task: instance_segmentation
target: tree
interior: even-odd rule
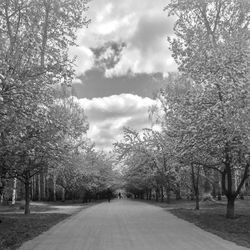
[[[113,162],[110,157],[103,152],[97,152],[93,145],[85,143],[85,147],[77,152],[72,152],[71,158],[66,164],[62,163],[56,170],[56,183],[65,189],[68,196],[72,198],[81,198],[86,202],[92,199],[99,199],[104,198],[108,190],[114,190],[116,183],[115,179],[116,175],[113,168]]]
[[[26,200],[25,213],[29,214],[30,184],[30,179],[39,173],[47,171],[47,167],[54,167],[51,163],[56,164],[67,162],[71,152],[75,152],[79,146],[85,142],[83,141],[78,141],[87,130],[88,126],[82,109],[74,103],[72,104],[70,100],[67,107],[52,103],[49,109],[42,107],[41,111],[37,110],[28,116],[32,121],[28,126],[26,120],[22,128],[16,136],[13,148],[9,153],[8,158],[14,159],[14,164],[8,166],[8,172],[10,176],[16,177],[24,183],[26,192],[25,196]]]
[[[170,202],[170,191],[175,190],[177,182],[177,171],[176,165],[172,162],[173,156],[172,158],[171,142],[171,138],[166,139],[165,135],[157,132],[150,129],[144,129],[138,132],[127,128],[124,131],[124,139],[121,143],[115,143],[116,151],[120,156],[121,159],[125,159],[125,165],[129,165],[128,169],[131,174],[126,174],[132,176],[136,177],[141,180],[136,183],[137,189],[139,189],[138,185],[141,183],[141,191],[145,191],[145,189],[151,186],[154,186],[156,191],[156,197],[158,198],[159,191],[161,194],[161,202],[164,198],[164,188],[167,195],[167,201]],[[149,185],[149,181],[151,178],[151,185]]]
[[[187,75],[192,79],[194,88],[179,105],[175,102],[174,107],[178,106],[178,112],[182,112],[175,120],[185,128],[186,140],[194,145],[193,150],[199,149],[200,156],[205,155],[205,161],[199,157],[198,162],[192,162],[216,169],[221,173],[222,189],[228,200],[227,213],[228,218],[234,217],[234,202],[249,174],[249,118],[249,76],[249,40],[250,36],[249,25],[249,18],[250,6],[249,1],[215,0],[208,1],[204,0],[186,1],[171,1],[167,8],[170,14],[176,15],[178,19],[175,25],[175,39],[169,39],[174,58],[179,65],[179,70]]]
[[[115,188],[117,184],[116,181],[116,175],[114,169],[114,163],[113,156],[101,151],[99,152],[92,149],[87,152],[85,158],[85,165],[87,164],[89,171],[88,170],[89,178],[89,188],[95,195],[97,197],[103,193],[107,192],[114,191]]]
[[[70,129],[60,120],[55,120],[52,114],[55,109],[53,89],[55,85],[70,85],[74,74],[73,63],[68,57],[68,48],[75,43],[77,29],[88,24],[88,20],[84,17],[83,13],[86,9],[87,1],[77,0],[64,1],[46,0],[41,1],[35,0],[22,1],[12,0],[0,0],[0,36],[1,40],[0,51],[0,122],[1,128],[0,137],[1,178],[9,177],[13,174],[22,178],[26,184],[26,207],[25,212],[29,214],[29,179],[46,166],[50,159],[59,158],[60,153],[67,151],[66,148],[59,147],[58,143],[62,138],[65,131],[70,135],[74,128]],[[74,122],[72,116],[70,125]]]
[[[74,43],[76,36],[75,30],[88,23],[82,14],[86,9],[86,1],[61,1],[47,0],[41,1],[31,0],[27,1],[5,0],[0,0],[0,35],[1,39],[0,56],[0,110],[1,118],[0,122],[1,128],[1,146],[5,145],[4,141],[12,126],[18,125],[20,119],[29,115],[29,106],[34,102],[33,106],[36,105],[40,87],[47,88],[53,84],[68,84],[71,80],[73,72],[72,67],[72,62],[68,61],[67,54],[68,47]]]
[[[151,199],[151,189],[156,187],[155,180],[154,181],[155,172],[153,166],[153,160],[151,154],[148,150],[140,133],[136,131],[126,128],[124,128],[124,136],[123,140],[115,144],[115,151],[118,157],[118,161],[123,164],[123,176],[125,183],[125,187],[128,193],[133,193],[137,197],[143,197],[145,191],[149,191]]]

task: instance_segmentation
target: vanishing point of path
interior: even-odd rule
[[[192,224],[176,217],[159,207],[134,201],[124,200],[116,200],[109,203],[108,202],[99,204],[86,209],[58,224],[45,233],[26,243],[19,250],[240,250],[247,249],[230,242],[224,240],[210,233],[204,231]]]

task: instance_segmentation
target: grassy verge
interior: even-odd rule
[[[0,206],[0,250],[12,250],[16,249],[22,245],[22,243],[31,239],[46,231],[53,226],[68,217],[84,208],[94,205],[95,203],[84,204],[80,203],[58,202],[33,202],[31,206],[31,215],[24,215],[23,213],[24,211],[19,208],[24,206],[21,204],[17,204],[14,206]]]
[[[225,217],[226,209],[226,201],[225,197],[221,202],[216,201],[200,202],[200,210],[194,210],[195,206],[195,202],[193,201],[181,200],[177,201],[173,199],[169,204],[165,202],[143,201],[150,204],[158,206],[180,218],[195,224],[197,226],[207,231],[217,235],[222,238],[226,240],[234,242],[238,245],[244,246],[250,248],[250,197],[248,197],[244,200],[236,200],[235,205],[235,213],[236,215],[234,219],[228,219]]]
[[[203,229],[219,236],[224,239],[235,242],[236,244],[250,248],[250,215],[237,215],[235,219],[226,219],[224,214],[221,210],[221,208],[217,209],[215,206],[213,209],[209,209],[203,208],[199,211],[191,209],[173,209],[168,211],[180,218],[188,221],[194,224]]]
[[[2,221],[0,224],[0,249],[5,250],[10,249],[10,250],[18,248],[22,243],[33,238],[43,232],[48,230],[51,227],[56,224],[60,221],[71,215],[68,214],[44,213],[42,214],[33,214],[26,216],[22,214],[8,214],[0,215],[0,220]]]

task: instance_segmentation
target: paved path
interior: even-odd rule
[[[240,247],[234,244],[202,230],[192,224],[177,218],[159,207],[143,203],[126,200],[117,200],[110,203],[102,203],[84,210],[55,226],[45,233],[23,245],[19,250],[243,250],[248,248]]]

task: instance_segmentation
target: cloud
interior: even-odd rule
[[[156,16],[151,13],[142,17],[139,21],[136,29],[134,33],[127,42],[128,44],[127,48],[124,50],[120,61],[113,69],[107,70],[106,75],[110,77],[116,75],[125,74],[129,71],[132,71],[134,73],[141,73],[145,72],[148,73],[161,72],[165,73],[177,70],[176,69],[176,65],[174,61],[168,48],[167,40],[167,36],[172,34],[173,19],[168,23],[167,18],[160,15]]]
[[[79,99],[78,101],[84,109],[87,116],[90,124],[90,128],[88,132],[88,136],[95,142],[98,149],[102,149],[109,150],[112,148],[112,144],[117,140],[119,140],[122,132],[122,127],[130,127],[136,129],[140,129],[151,126],[149,119],[148,111],[151,106],[156,104],[156,101],[150,98],[146,97],[144,98],[136,95],[130,94],[122,94],[101,98],[85,99]]]
[[[150,126],[148,111],[149,107],[156,104],[152,98],[152,93],[158,91],[164,82],[164,76],[169,72],[176,70],[176,66],[171,56],[171,53],[168,48],[167,36],[173,36],[173,18],[168,18],[167,13],[162,10],[168,4],[169,0],[146,0],[140,1],[128,0],[124,1],[110,0],[99,0],[89,2],[89,9],[87,16],[93,20],[88,28],[84,28],[78,31],[78,41],[79,47],[73,47],[70,51],[71,56],[78,56],[77,67],[77,72],[78,78],[74,80],[73,91],[78,98],[80,103],[83,107],[90,123],[90,129],[87,134],[96,144],[98,149],[112,149],[112,143],[121,138],[122,127],[130,127],[138,130]],[[117,47],[113,46],[124,44],[127,46]],[[131,94],[120,94],[122,93],[133,93]]]
[[[91,70],[90,70],[85,74],[74,80],[73,89],[74,95],[81,99],[82,98],[86,98],[91,99],[95,97],[103,97],[113,95],[118,95],[122,93],[130,93],[141,96],[150,98],[154,97],[154,93],[158,92],[164,85],[165,80],[162,73],[147,74],[145,73],[128,75],[118,76],[114,76],[110,78],[105,77],[104,71],[96,68]]]
[[[73,59],[75,59],[75,67],[76,75],[80,75],[93,67],[94,63],[94,55],[92,51],[87,47],[83,46],[78,46],[80,47],[71,47],[69,51],[70,57]]]
[[[122,50],[126,47],[126,43],[108,42],[103,45],[103,46],[96,48],[91,48],[92,52],[94,53],[95,59],[95,67],[96,67],[103,70],[113,68],[120,60]]]
[[[128,45],[122,52],[119,62],[112,68],[106,70],[106,76],[109,77],[124,75],[131,73],[153,73],[160,72],[165,73],[176,70],[176,65],[171,57],[171,53],[168,48],[167,37],[173,35],[173,26],[174,20],[172,17],[168,17],[167,13],[162,10],[168,4],[168,0],[148,0],[138,1],[128,0],[124,1],[110,0],[99,0],[97,1],[91,1],[89,5],[89,10],[87,14],[92,20],[88,28],[81,29],[78,33],[78,37],[79,49],[94,48],[101,47],[108,42],[112,41],[120,43],[123,42]],[[92,64],[93,67],[93,53],[90,57],[90,55],[79,54],[80,60],[85,66],[79,67],[78,74],[85,73]]]

